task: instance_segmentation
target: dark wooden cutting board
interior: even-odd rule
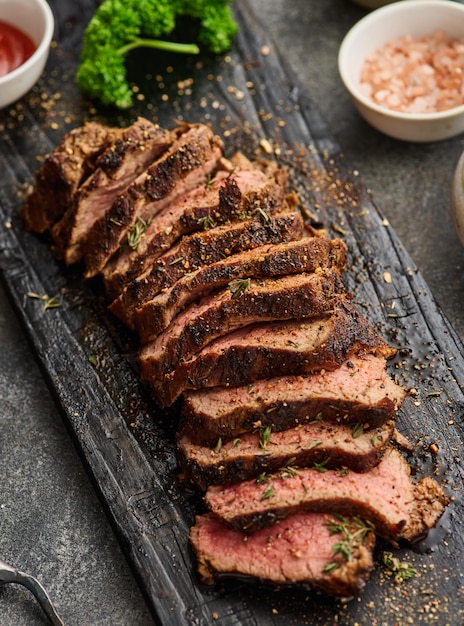
[[[234,6],[240,30],[229,57],[177,61],[172,71],[166,69],[174,60],[167,56],[132,56],[130,75],[138,81],[146,98],[121,114],[94,108],[80,94],[73,81],[82,32],[97,3],[57,0],[50,2],[57,20],[56,40],[46,72],[37,87],[19,105],[1,113],[0,273],[43,371],[141,585],[152,612],[161,624],[283,625],[298,624],[461,624],[464,620],[462,583],[464,555],[463,481],[464,347],[433,299],[419,272],[363,185],[362,177],[351,169],[310,97],[301,87],[244,0]],[[65,132],[89,119],[127,125],[140,113],[172,128],[177,120],[210,122],[224,138],[228,153],[240,149],[251,156],[273,157],[288,168],[309,221],[322,223],[331,236],[342,236],[348,245],[350,260],[345,279],[358,307],[399,352],[389,369],[402,385],[416,392],[408,397],[398,417],[398,430],[418,446],[408,457],[415,476],[433,474],[453,499],[437,531],[415,548],[400,547],[394,554],[415,566],[418,575],[398,586],[382,564],[382,554],[391,547],[379,542],[376,552],[377,568],[361,597],[350,601],[333,600],[300,588],[275,589],[242,581],[226,581],[211,589],[199,584],[187,536],[199,503],[177,488],[174,438],[176,411],[163,413],[151,404],[133,366],[137,342],[107,312],[98,283],[83,285],[78,268],[68,271],[54,259],[47,240],[24,232],[18,213],[38,165],[37,157],[51,151]],[[59,296],[60,307],[43,311],[43,301],[30,294]],[[146,77],[148,63],[152,79]]]

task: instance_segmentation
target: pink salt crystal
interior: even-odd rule
[[[464,39],[448,39],[443,31],[436,31],[431,36],[418,39],[407,36],[392,40],[366,58],[361,73],[361,92],[382,106],[399,111],[418,114],[442,111],[464,104]]]

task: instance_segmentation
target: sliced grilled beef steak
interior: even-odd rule
[[[249,279],[231,283],[230,287],[194,303],[173,320],[169,327],[154,340],[143,348],[139,357],[142,378],[155,384],[162,381],[162,376],[173,369],[182,361],[187,359],[216,338],[243,326],[261,320],[304,318],[312,317],[333,309],[343,292],[343,285],[337,270],[328,270],[309,274],[297,274],[275,279]],[[151,329],[148,323],[138,328],[142,343],[150,338]]]
[[[154,299],[145,303],[135,311],[134,320],[136,328],[144,326],[147,319],[151,329],[151,333],[155,336],[165,329],[176,315],[192,302],[226,286],[233,280],[251,277],[269,277],[306,272],[312,272],[319,268],[334,267],[342,271],[346,264],[346,245],[340,240],[333,240],[323,237],[307,237],[295,242],[287,242],[259,248],[238,254],[190,273],[181,279],[169,289],[165,290]]]
[[[361,592],[373,568],[373,551],[375,543],[375,536],[371,529],[360,520],[348,518],[341,519],[318,513],[292,516],[280,523],[247,536],[228,527],[212,515],[197,516],[196,521],[190,532],[190,540],[198,561],[198,571],[202,581],[207,584],[211,584],[227,575],[251,576],[262,581],[280,585],[300,583],[333,596],[350,597]],[[336,545],[350,537],[350,551],[345,558]]]
[[[365,355],[353,357],[333,371],[323,371],[303,376],[284,376],[256,382],[248,386],[216,388],[185,392],[182,412],[186,419],[210,441],[216,441],[218,437],[232,438],[261,426],[271,426],[273,430],[279,431],[320,418],[330,422],[350,424],[361,422],[373,426],[380,425],[393,418],[407,393],[392,380],[386,371],[384,358],[380,356]]]
[[[374,524],[376,533],[395,544],[403,539],[412,542],[424,536],[437,522],[447,503],[443,490],[433,479],[427,477],[413,485],[410,476],[410,467],[398,451],[390,447],[375,467],[366,473],[342,472],[335,470],[301,469],[291,475],[281,472],[227,486],[212,486],[206,492],[205,501],[209,509],[218,517],[234,528],[250,532],[264,527],[293,514],[311,511],[337,513],[357,516]]]
[[[22,211],[22,218],[26,228],[34,232],[41,233],[46,232],[64,213],[74,193],[94,169],[96,160],[106,146],[122,132],[94,122],[89,122],[84,125],[70,131],[50,155],[49,154],[37,172],[33,188]]]
[[[143,271],[147,252],[144,243],[150,239],[139,235],[149,229],[151,221],[163,208],[174,202],[190,190],[207,182],[208,178],[217,167],[222,154],[222,142],[206,125],[193,125],[181,134],[168,151],[155,162],[122,194],[117,198],[111,208],[96,225],[90,234],[86,248],[86,278],[92,277],[102,270],[106,278],[114,274],[125,276],[131,271],[135,272],[134,277]]]
[[[146,222],[146,228],[140,238],[131,236],[127,246],[120,251],[117,258],[109,263],[110,267],[119,265],[124,257],[124,279],[127,283],[141,273],[145,267],[151,265],[164,251],[168,249],[183,235],[203,230],[232,221],[248,219],[254,215],[267,216],[281,209],[284,199],[284,188],[264,176],[260,170],[237,172],[232,175],[225,172],[219,172],[212,181],[206,181],[168,204],[156,214],[150,223]],[[103,272],[108,273],[108,267]]]
[[[240,438],[223,442],[219,439],[212,447],[198,442],[199,433],[185,429],[178,440],[178,455],[183,481],[202,490],[206,490],[210,484],[228,484],[256,477],[263,472],[270,473],[280,470],[290,476],[297,468],[311,467],[316,463],[322,464],[326,468],[348,468],[357,472],[366,472],[378,463],[393,435],[395,422],[390,421],[380,427],[364,430],[360,424],[353,427],[316,422],[274,433],[266,429],[241,435]]]
[[[98,158],[95,170],[74,195],[70,206],[60,221],[55,224],[51,231],[57,251],[64,259],[67,264],[75,263],[82,258],[86,238],[92,227],[111,206],[115,198],[155,159],[168,148],[172,141],[172,134],[143,118],[138,118],[136,122],[121,133],[118,137]]]
[[[347,302],[341,302],[334,311],[314,319],[264,323],[247,326],[214,341],[191,358],[179,364],[174,371],[165,376],[158,394],[164,406],[169,406],[187,389],[200,389],[206,387],[236,387],[279,376],[305,374],[322,370],[334,370],[352,355],[370,353],[390,358],[396,353],[388,346],[367,321]]]
[[[264,221],[257,218],[220,226],[184,237],[170,250],[157,259],[151,268],[126,285],[124,277],[111,277],[105,281],[106,291],[117,300],[110,305],[110,310],[124,321],[130,320],[134,309],[155,296],[162,290],[168,288],[185,275],[198,269],[205,265],[209,265],[233,254],[253,249],[268,244],[273,244],[300,239],[305,229],[300,211],[285,211]]]

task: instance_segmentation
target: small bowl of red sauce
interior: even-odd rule
[[[40,77],[47,61],[54,28],[54,21],[53,14],[46,0],[0,0],[0,108],[4,108],[18,100],[30,90]]]
[[[360,20],[346,35],[340,47],[338,61],[340,75],[358,110],[368,123],[385,134],[398,139],[415,142],[431,142],[449,138],[464,132],[464,5],[452,0],[404,0],[389,4],[373,11]]]

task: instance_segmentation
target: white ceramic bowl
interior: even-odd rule
[[[359,91],[361,69],[366,56],[393,39],[407,35],[416,38],[433,34],[436,30],[442,30],[451,38],[464,37],[464,5],[451,0],[402,0],[375,10],[359,21],[346,35],[339,50],[338,63],[340,75],[357,108],[364,118],[374,127],[384,133],[395,138],[415,142],[427,142],[441,140],[454,136],[464,131],[464,105],[437,113],[413,114],[393,111],[378,105]]]
[[[453,220],[459,239],[464,246],[464,153],[463,153],[457,163],[453,179],[451,193],[451,203]]]
[[[16,27],[28,35],[37,46],[32,56],[19,67],[0,78],[0,109],[13,103],[27,93],[37,81],[42,73],[47,61],[54,28],[54,19],[53,14],[46,0],[0,0],[0,19]]]

